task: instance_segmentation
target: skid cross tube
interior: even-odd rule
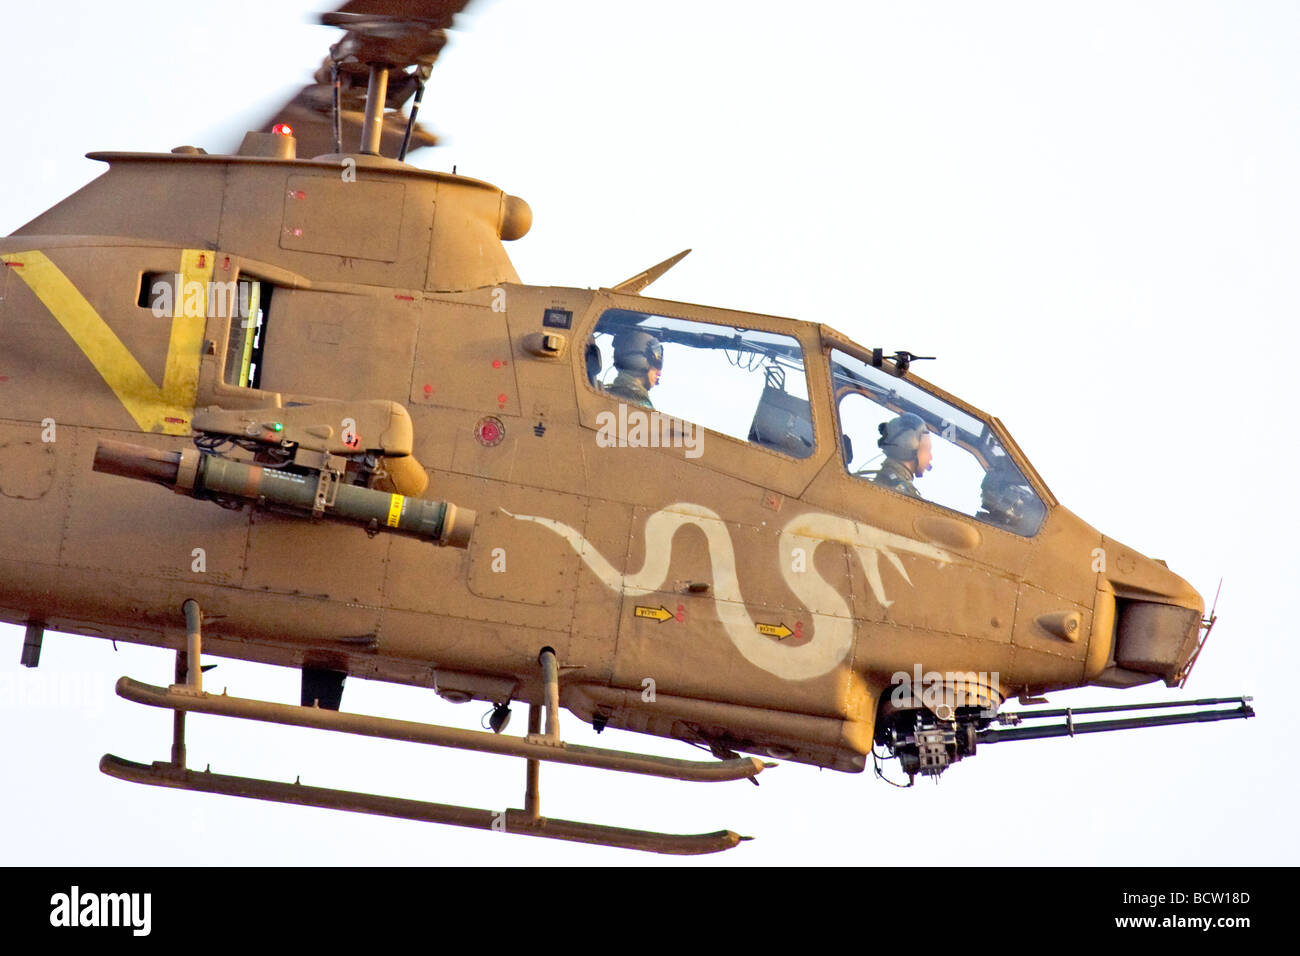
[[[540,799],[539,795],[540,777],[540,761],[533,758],[526,758],[525,806],[525,812],[532,820],[540,817]],[[530,704],[528,718],[528,733],[530,737],[540,734],[541,722],[541,705]]]
[[[547,647],[539,654],[539,662],[541,666],[545,693],[546,715],[546,739],[558,743],[561,739],[559,728],[559,675],[558,662],[554,651]]]
[[[197,692],[202,692],[202,667],[201,660],[202,636],[202,613],[200,605],[194,599],[188,599],[181,605],[186,627],[186,646],[177,651],[174,675],[175,684]],[[173,712],[172,764],[183,769],[186,763],[185,732],[185,711],[178,709]]]
[[[173,711],[173,727],[172,764],[179,768],[185,767],[186,763],[185,730],[185,711],[177,709]],[[178,684],[184,680],[188,672],[188,657],[186,651],[176,651],[175,678]]]

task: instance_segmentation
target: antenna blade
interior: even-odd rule
[[[638,274],[611,287],[611,291],[622,293],[637,294],[660,277],[679,262],[693,250],[688,248]]]

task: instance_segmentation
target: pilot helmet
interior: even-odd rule
[[[663,346],[655,337],[645,331],[633,329],[620,332],[613,338],[614,365],[621,370],[645,373],[651,368],[663,369]]]
[[[1022,534],[1034,534],[1045,516],[1045,506],[1018,473],[1003,473],[993,470],[986,475],[981,484],[981,504],[990,519]]]
[[[906,413],[879,425],[880,437],[877,444],[888,457],[903,461],[909,461],[915,458],[920,445],[921,436],[929,432],[927,425],[917,414]]]

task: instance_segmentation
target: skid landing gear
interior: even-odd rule
[[[187,652],[178,652],[177,684],[164,689],[121,677],[115,689],[125,699],[174,711],[172,761],[141,764],[107,754],[100,761],[101,772],[131,782],[373,814],[547,838],[671,854],[703,854],[729,849],[748,839],[728,830],[697,834],[668,834],[548,818],[540,815],[540,762],[547,761],[697,782],[751,779],[770,765],[753,757],[707,762],[643,755],[563,743],[559,730],[559,667],[554,651],[545,648],[539,656],[545,693],[546,733],[541,732],[543,705],[529,704],[528,735],[522,738],[312,707],[296,706],[205,693],[202,689],[201,650],[201,613],[195,601],[184,605],[187,627]],[[526,761],[525,808],[497,811],[189,770],[185,765],[184,718],[189,711],[520,757]]]

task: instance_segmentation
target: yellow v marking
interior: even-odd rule
[[[1,259],[21,277],[80,348],[143,431],[187,436],[195,403],[207,305],[208,284],[212,276],[214,253],[210,250],[182,250],[179,287],[173,290],[174,309],[163,382],[160,388],[66,275],[40,250],[3,255]]]

